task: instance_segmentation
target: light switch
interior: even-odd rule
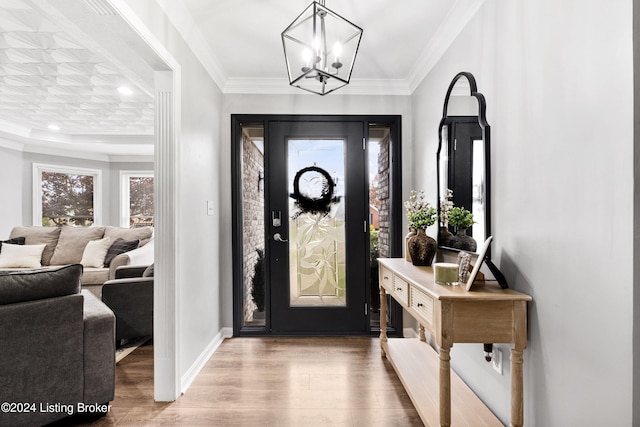
[[[213,216],[214,214],[214,202],[211,200],[207,200],[207,215],[209,216]]]

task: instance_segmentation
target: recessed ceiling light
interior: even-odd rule
[[[54,124],[50,124],[49,126],[48,124],[48,129],[51,130],[56,131],[60,130],[60,127],[59,126]]]
[[[123,94],[124,95],[129,95],[133,94],[133,92],[130,88],[123,86],[122,86],[117,89],[119,93]]]

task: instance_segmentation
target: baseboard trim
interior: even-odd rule
[[[233,329],[226,327],[220,330],[213,339],[206,347],[202,353],[181,378],[181,393],[184,393],[190,386],[212,356],[222,343],[224,339],[233,337]]]

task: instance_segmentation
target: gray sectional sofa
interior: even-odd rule
[[[80,280],[83,270],[82,265],[74,264],[68,266],[45,269],[9,272],[0,272],[0,324],[2,328],[0,335],[0,401],[3,405],[0,417],[0,426],[41,426],[76,413],[104,415],[108,410],[108,402],[114,399],[115,375],[115,318],[111,310],[89,291],[81,289]]]
[[[89,242],[109,238],[111,246],[119,239],[119,243],[129,243],[137,241],[136,245],[127,247],[130,251],[119,253],[112,258],[107,268],[103,265],[97,267],[85,266],[82,276],[82,282],[83,288],[90,290],[100,298],[102,284],[108,280],[114,279],[117,267],[129,264],[135,259],[134,253],[145,252],[138,257],[147,265],[153,264],[153,227],[134,228],[130,229],[110,226],[100,227],[80,227],[70,226],[56,227],[16,226],[12,230],[8,239],[25,238],[24,245],[32,245],[45,244],[40,263],[44,267],[66,265],[80,263],[83,259],[83,254]],[[0,268],[0,271],[7,270],[15,271],[17,267]]]

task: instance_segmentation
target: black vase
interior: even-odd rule
[[[452,241],[451,247],[471,252],[475,252],[477,248],[477,243],[474,238],[466,234],[466,229],[458,229],[458,230],[455,236],[453,236]]]
[[[439,230],[438,243],[439,246],[443,246],[452,247],[451,243],[454,236],[449,230],[447,226],[441,226]]]
[[[420,266],[430,266],[437,251],[437,241],[426,234],[424,229],[418,229],[416,235],[409,237],[408,242],[408,249],[413,265]]]

